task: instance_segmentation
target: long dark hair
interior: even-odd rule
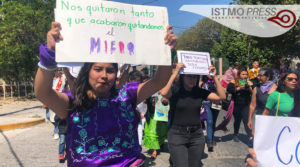
[[[129,74],[129,82],[135,81],[139,78],[142,79],[142,75],[141,72],[136,70],[137,71],[131,71]]]
[[[284,93],[282,92],[286,91],[286,87],[285,82],[286,77],[291,74],[294,74],[298,77],[296,73],[292,72],[288,72],[283,74],[282,74],[278,82],[278,84],[277,91],[281,93]]]
[[[184,79],[184,74],[180,74],[179,81],[179,85],[178,86],[179,90],[182,90],[180,91],[185,90],[184,87],[184,81],[183,77]],[[198,87],[199,83],[200,77],[201,76],[197,75],[197,81],[195,86],[193,87]]]
[[[91,108],[93,105],[96,98],[96,95],[93,93],[92,88],[89,83],[89,73],[94,63],[85,63],[83,67],[81,69],[74,83],[73,90],[71,90],[74,96],[74,99],[72,103],[72,107],[73,112],[74,110],[83,111],[83,108]],[[112,63],[113,66],[117,74],[118,68],[118,64],[114,63]],[[111,89],[112,93],[115,93],[115,82],[114,85]]]

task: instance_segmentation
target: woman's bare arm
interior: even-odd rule
[[[248,126],[251,130],[252,128],[252,118],[255,111],[256,105],[256,96],[257,88],[255,87],[252,92],[252,97],[251,102],[249,107],[249,111]]]
[[[146,82],[139,85],[137,93],[137,104],[138,104],[154,94],[164,87],[167,83],[170,77],[172,71],[172,67],[170,66],[159,66],[157,72],[156,72],[154,77]],[[169,45],[171,49],[171,50],[175,48],[177,41],[177,36],[173,33],[172,28],[173,27],[169,26],[167,28],[167,34],[165,37],[165,44]]]
[[[68,116],[69,100],[67,95],[62,93],[56,92],[56,91],[52,89],[52,84],[54,75],[54,71],[47,71],[43,69],[39,68],[38,68],[35,79],[35,83],[34,85],[35,89],[34,91],[37,98],[44,104],[50,108],[54,112],[62,119],[66,118]],[[60,33],[61,27],[60,23],[56,22],[52,22],[52,26],[50,31],[47,34],[47,48],[53,50],[55,50],[55,46],[56,42],[58,42],[63,39]],[[43,57],[45,55],[41,55],[41,60]],[[45,67],[48,68],[54,68],[52,67]]]
[[[184,68],[184,64],[183,63],[179,63],[176,65],[176,69],[173,72],[167,84],[166,85],[160,92],[161,95],[168,99],[171,99],[169,98],[173,95],[172,94],[170,90],[173,83],[176,77],[181,69]]]
[[[207,96],[207,100],[217,101],[221,100],[225,100],[226,98],[226,94],[224,89],[221,85],[217,77],[216,76],[216,71],[215,67],[211,66],[210,69],[210,71],[214,72],[213,73],[212,78],[213,76],[216,85],[217,93],[210,93],[208,97]]]
[[[38,68],[35,79],[35,83],[34,85],[35,89],[34,91],[37,98],[39,100],[44,104],[50,108],[54,112],[62,119],[66,118],[68,116],[69,102],[68,96],[66,94],[58,92],[52,89],[52,85],[54,74],[54,72],[46,71],[40,68]]]
[[[269,115],[270,114],[270,110],[266,108],[265,107],[263,114],[261,115]]]
[[[146,82],[139,85],[138,89],[137,100],[137,104],[141,103],[142,102],[146,99],[151,96],[155,93],[157,92],[166,85],[171,74],[172,68],[171,66],[159,66],[157,71],[155,74],[155,76]]]

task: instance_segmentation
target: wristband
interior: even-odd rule
[[[40,47],[40,64],[44,66],[55,66],[57,64],[55,60],[55,51],[48,48],[47,49],[47,44],[41,44]]]
[[[59,68],[58,67],[50,68],[43,66],[39,61],[38,66],[42,69],[48,71],[55,71]]]

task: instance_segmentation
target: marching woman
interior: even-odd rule
[[[269,115],[271,110],[273,110],[276,116],[289,116],[294,108],[294,97],[295,91],[297,87],[298,75],[292,72],[287,72],[289,73],[284,73],[281,77],[278,83],[278,87],[276,91],[272,92],[268,98],[263,115]]]
[[[254,122],[251,120],[254,120],[256,114],[258,115],[262,115],[269,95],[274,91],[275,91],[277,87],[275,83],[271,80],[273,80],[273,70],[268,68],[261,68],[258,73],[257,77],[260,84],[252,90],[252,97],[249,109],[249,113],[248,126],[251,130],[253,128]]]
[[[118,67],[116,63],[85,63],[78,75],[74,84],[74,89],[70,95],[57,92],[51,89],[51,82],[56,68],[55,55],[54,51],[55,47],[55,43],[61,41],[62,37],[60,33],[61,27],[60,23],[53,22],[51,30],[47,33],[47,45],[41,45],[40,50],[40,61],[35,80],[35,94],[39,100],[50,108],[62,119],[66,119],[68,124],[66,148],[67,148],[67,156],[68,166],[142,166],[143,158],[138,140],[137,128],[140,119],[135,106],[165,86],[171,73],[171,67],[159,67],[154,77],[145,83],[140,84],[137,82],[128,83],[120,90],[115,89],[115,83],[117,76]],[[165,38],[165,43],[170,45],[173,50],[178,38],[172,33],[172,27],[167,26],[167,34]]]
[[[209,152],[213,152],[213,147],[216,143],[214,139],[214,135],[215,131],[217,118],[220,110],[217,109],[212,107],[213,104],[220,104],[219,102],[213,101],[208,101],[204,100],[203,103],[205,110],[207,114],[207,147]],[[211,92],[216,93],[216,86],[215,82],[212,77],[208,75],[209,76],[203,76],[202,81],[198,84],[200,84],[200,88],[202,88]]]
[[[212,93],[206,90],[199,88],[198,84],[199,80],[199,75],[180,75],[179,82],[179,88],[171,90],[171,87],[176,77],[180,70],[184,67],[184,63],[178,63],[175,70],[171,76],[169,81],[165,87],[161,90],[161,94],[170,100],[170,110],[171,114],[170,121],[170,127],[168,131],[168,141],[171,158],[173,165],[177,167],[197,167],[201,165],[201,159],[204,151],[205,141],[204,135],[201,127],[200,114],[200,110],[202,106],[202,101],[205,100],[222,100],[226,98],[225,92],[223,88],[220,84],[216,76],[216,72],[215,67],[212,66],[208,69],[213,73],[212,77],[216,84],[217,93]]]
[[[246,69],[242,69],[238,72],[238,76],[239,77],[234,80],[232,80],[228,87],[227,91],[233,95],[234,105],[234,109],[233,113],[234,119],[234,136],[233,140],[236,142],[240,141],[239,140],[239,136],[238,138],[241,121],[243,121],[244,127],[247,134],[250,139],[252,136],[251,131],[248,126],[249,108],[249,107],[251,100],[252,88],[253,84],[252,82],[248,80],[248,73]]]
[[[153,150],[151,156],[152,159],[156,159],[158,153],[158,149],[159,151],[163,145],[166,138],[167,138],[168,124],[167,122],[154,119],[156,115],[157,117],[157,111],[158,109],[162,109],[168,112],[169,110],[168,103],[168,99],[161,97],[160,93],[159,92],[155,94],[151,96],[153,97],[147,99],[147,111],[145,117],[146,118],[143,145],[148,149]],[[159,108],[156,108],[160,106],[164,106]]]
[[[299,79],[294,76],[293,73],[288,73],[284,75],[283,76],[280,80],[278,87],[279,91],[286,90],[290,90],[286,92],[292,93],[291,92],[291,90],[295,90],[293,91],[294,97],[294,101],[297,103],[294,103],[294,109],[290,112],[289,112],[288,116],[293,117],[300,117],[300,102],[299,104],[300,98],[300,83]],[[249,153],[249,154],[246,159],[246,162],[245,167],[256,167],[258,166],[256,154],[253,148],[253,144],[251,144],[251,148],[248,149]],[[274,108],[276,112],[277,108],[278,107],[278,111],[279,111],[280,103],[277,102],[279,105],[279,106],[275,106],[273,106],[273,110]],[[295,80],[298,80],[297,85],[294,87]],[[277,94],[275,90],[272,94],[274,93],[274,95],[273,96]],[[294,79],[289,79],[286,77],[292,78]],[[291,104],[291,100],[289,104],[290,106]],[[266,109],[266,113],[268,110],[270,109]],[[285,103],[287,104],[287,101],[285,100],[286,101]],[[270,94],[269,98],[271,96]],[[283,88],[286,87],[288,88]]]

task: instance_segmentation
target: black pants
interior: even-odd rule
[[[234,119],[234,134],[237,135],[239,134],[239,132],[241,121],[243,121],[244,127],[246,132],[249,138],[251,135],[252,137],[251,133],[252,135],[251,131],[247,125],[248,124],[249,112],[249,104],[234,104],[234,109],[233,113]]]
[[[170,154],[172,160],[173,166],[178,167],[200,167],[201,165],[201,159],[204,151],[205,141],[204,135],[202,129],[203,128],[200,128],[192,132],[187,130],[182,130],[176,129],[171,127],[168,132],[168,142]]]

